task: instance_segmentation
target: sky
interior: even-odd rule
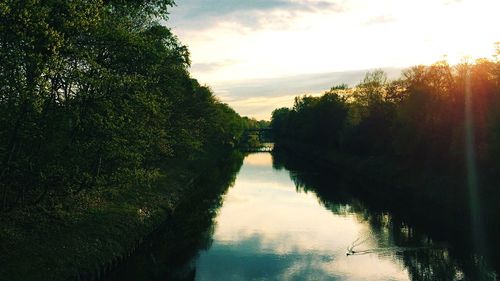
[[[490,58],[494,53],[494,42],[500,41],[500,0],[242,0],[177,0],[177,6],[170,9],[170,20],[166,24],[190,50],[192,63],[191,70],[192,76],[210,87],[222,102],[227,103],[242,115],[262,119],[269,119],[273,109],[292,105],[294,96],[305,94],[319,94],[337,84],[346,83],[354,87],[368,71],[381,68],[387,72],[389,78],[397,78],[402,69],[419,64],[428,64],[445,59],[453,65],[466,56],[472,59],[483,57]]]

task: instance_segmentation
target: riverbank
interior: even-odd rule
[[[307,165],[324,177],[344,177],[350,184],[346,189],[371,208],[379,210],[381,213],[390,212],[398,215],[400,219],[410,226],[415,226],[423,230],[438,241],[449,241],[455,246],[454,251],[467,255],[477,252],[488,257],[492,266],[499,270],[499,257],[496,251],[500,246],[494,238],[500,232],[497,223],[499,216],[494,204],[496,197],[481,196],[482,229],[476,229],[472,226],[467,187],[463,181],[464,175],[453,176],[439,171],[415,170],[400,164],[394,160],[373,157],[363,158],[329,149],[288,142],[276,146],[275,156],[283,158],[297,158],[302,160],[284,159],[280,162],[286,163],[286,168],[291,169],[304,170],[300,165],[306,159]],[[474,242],[474,235],[480,235],[484,244],[488,248],[478,249]],[[456,191],[452,194],[440,193],[441,185],[452,186]],[[324,184],[326,192],[334,187]]]
[[[137,248],[144,238],[175,216],[177,206],[196,191],[200,176],[207,173],[223,174],[230,170],[238,169],[243,156],[231,153],[215,158],[206,157],[192,161],[174,161],[164,164],[164,168],[155,170],[146,175],[141,175],[142,181],[137,181],[132,179],[112,188],[90,190],[79,194],[72,199],[71,203],[54,210],[45,210],[41,207],[26,208],[1,218],[0,241],[0,281],[31,280],[77,280],[79,276],[86,278],[94,278],[115,266]]]
[[[183,197],[179,202],[172,216],[126,261],[104,277],[103,281],[169,280],[170,281],[193,280],[196,273],[196,261],[200,251],[211,247],[215,226],[215,218],[218,214],[228,189],[233,186],[242,164],[242,159],[237,155],[233,161],[227,161],[226,164],[216,169],[206,169],[210,172],[202,173],[188,195]]]

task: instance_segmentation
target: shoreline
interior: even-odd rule
[[[218,174],[217,170],[225,170],[241,160],[241,156],[226,155],[215,158],[206,157],[176,165],[162,170],[153,182],[141,184],[130,182],[116,189],[116,194],[101,194],[97,191],[93,194],[85,194],[89,201],[97,201],[83,209],[69,209],[63,214],[38,213],[34,210],[14,213],[8,218],[1,218],[3,227],[0,233],[0,248],[4,254],[0,256],[0,281],[37,280],[43,281],[48,280],[58,281],[75,280],[99,280],[117,268],[153,237],[167,227],[174,216],[176,207],[197,191],[197,186],[205,184],[198,182],[202,174]]]
[[[398,215],[399,219],[423,230],[438,241],[449,241],[456,246],[453,250],[462,255],[475,252],[470,226],[470,216],[468,208],[455,200],[449,202],[433,201],[437,198],[426,194],[416,193],[418,184],[428,184],[427,189],[438,188],[440,184],[457,184],[453,179],[447,179],[444,175],[440,178],[433,178],[429,175],[415,184],[415,180],[404,181],[404,176],[411,172],[402,173],[394,162],[389,164],[386,159],[364,159],[328,149],[293,143],[282,143],[274,153],[285,157],[289,156],[291,161],[284,160],[286,169],[291,169],[287,165],[295,165],[293,159],[307,159],[307,169],[317,169],[321,178],[336,176],[345,177],[352,185],[346,190],[367,203],[369,207],[374,208],[382,212],[390,212]],[[482,210],[489,216],[484,228],[486,232],[485,240],[490,241],[489,246],[494,248],[500,246],[495,240],[496,234],[500,233],[494,220],[500,216],[492,210]],[[489,259],[491,264],[498,271],[500,267],[500,255],[494,251],[486,251],[477,253]],[[328,194],[330,186],[325,186],[322,191]],[[416,173],[410,176],[416,178],[421,175]],[[453,195],[458,197],[459,193]]]

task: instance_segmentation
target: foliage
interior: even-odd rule
[[[271,125],[276,139],[279,143],[279,139],[289,138],[303,142],[315,144],[323,144],[329,147],[338,147],[340,139],[340,133],[348,113],[348,108],[345,99],[333,90],[320,97],[306,96],[296,97],[293,109],[281,108],[273,111]]]
[[[370,72],[356,87],[348,89],[344,86],[334,87],[320,97],[303,96],[296,98],[294,108],[279,108],[273,112],[271,125],[275,135],[277,144],[296,143],[321,147],[326,150],[331,149],[363,159],[389,159],[400,170],[412,171],[423,179],[428,176],[453,178],[460,185],[442,185],[436,190],[421,186],[416,192],[424,193],[433,198],[442,198],[445,192],[454,192],[463,199],[466,191],[463,187],[467,181],[467,160],[477,163],[477,171],[483,183],[490,182],[481,192],[485,194],[498,194],[492,183],[498,180],[500,169],[500,115],[498,109],[500,105],[500,61],[481,59],[471,63],[465,62],[453,67],[445,62],[438,62],[429,66],[417,66],[404,71],[402,77],[390,82],[382,71]],[[473,159],[467,159],[467,149],[473,150]],[[466,135],[474,136],[466,142]]]
[[[167,27],[160,24],[160,20],[168,18],[168,8],[174,4],[172,0],[79,0],[71,1],[53,0],[47,1],[30,0],[26,1],[5,1],[0,4],[0,134],[0,211],[9,211],[19,207],[43,203],[51,208],[84,190],[113,185],[125,179],[127,174],[136,174],[163,159],[180,158],[189,159],[215,147],[235,147],[246,123],[232,109],[216,100],[210,90],[190,77],[188,70],[190,63],[188,50]]]

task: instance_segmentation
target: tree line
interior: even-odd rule
[[[168,18],[168,11],[175,3],[171,0],[53,0],[41,1],[37,0],[13,1],[0,2],[0,211],[5,212],[24,206],[40,204],[54,206],[68,198],[85,190],[109,186],[131,177],[138,177],[154,169],[159,162],[168,159],[193,159],[213,150],[236,147],[245,127],[251,126],[250,121],[239,116],[233,109],[216,99],[209,87],[201,85],[189,75],[190,58],[188,50],[168,28],[162,25]]]
[[[346,85],[335,86],[320,96],[307,95],[296,97],[293,108],[278,108],[272,114],[271,125],[277,145],[288,146],[299,144],[354,156],[358,159],[382,159],[408,174],[414,172],[422,176],[442,176],[455,179],[463,185],[472,172],[478,181],[498,182],[500,171],[500,64],[498,57],[500,53],[500,44],[497,42],[497,55],[493,60],[481,59],[472,63],[466,62],[451,67],[445,60],[429,66],[417,66],[404,70],[400,78],[390,81],[382,70],[370,71],[359,84],[351,88]],[[436,194],[463,194],[465,189],[453,184],[449,185],[443,184],[437,188],[433,187],[419,187],[418,191]],[[499,193],[490,183],[489,190],[485,194]]]

